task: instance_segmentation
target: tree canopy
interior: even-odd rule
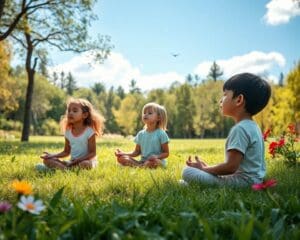
[[[32,99],[34,88],[34,78],[38,60],[45,64],[47,57],[47,53],[51,48],[55,48],[61,51],[70,51],[79,53],[88,52],[94,57],[95,61],[101,62],[106,58],[110,51],[111,47],[109,37],[99,35],[97,39],[93,40],[88,33],[88,28],[91,22],[96,19],[96,15],[94,15],[92,9],[95,1],[91,0],[85,1],[53,0],[24,0],[22,1],[15,0],[11,1],[5,1],[0,4],[0,11],[2,7],[0,34],[1,32],[3,39],[10,35],[12,40],[19,49],[21,54],[25,55],[25,68],[27,72],[28,83],[26,93],[24,117],[24,122],[21,141],[28,141],[32,106]],[[69,76],[69,92],[74,90],[74,82]]]

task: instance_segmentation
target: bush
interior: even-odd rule
[[[40,129],[40,133],[41,135],[54,136],[60,135],[60,129],[59,125],[55,120],[51,119],[46,119],[43,123]]]
[[[22,127],[22,123],[20,121],[8,120],[4,118],[1,118],[0,121],[0,129],[4,130],[8,130],[21,131]]]

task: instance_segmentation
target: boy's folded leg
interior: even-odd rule
[[[196,183],[215,184],[220,184],[220,179],[216,176],[208,173],[199,169],[193,167],[189,167],[189,166],[183,169],[182,175],[182,179],[187,182],[189,183],[193,182]]]

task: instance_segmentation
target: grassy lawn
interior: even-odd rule
[[[0,157],[1,161],[0,176],[0,200],[6,200],[13,204],[12,211],[0,215],[0,239],[137,239],[296,239],[300,239],[300,167],[287,167],[280,161],[271,159],[267,153],[267,178],[275,178],[278,182],[277,186],[266,191],[256,192],[250,189],[236,189],[202,186],[193,186],[185,187],[178,184],[185,161],[189,155],[200,155],[211,164],[223,161],[224,151],[224,139],[212,140],[171,140],[170,147],[170,155],[167,168],[154,170],[126,168],[117,165],[114,156],[115,149],[120,148],[126,151],[133,151],[134,145],[131,139],[115,138],[105,138],[97,141],[97,151],[99,163],[97,168],[90,171],[86,170],[48,173],[39,173],[34,170],[34,166],[41,161],[39,157],[43,151],[58,152],[63,149],[64,141],[62,137],[31,137],[29,144],[16,141],[0,141]],[[32,184],[35,196],[43,201],[47,208],[41,214],[36,216],[23,212],[15,206],[18,201],[16,193],[10,186],[13,179],[24,179]]]

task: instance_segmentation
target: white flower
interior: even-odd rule
[[[40,200],[38,200],[34,201],[34,197],[33,196],[29,196],[27,197],[23,195],[20,200],[18,204],[17,205],[19,208],[25,211],[27,211],[33,214],[38,214],[43,210],[45,209],[45,206],[44,206],[42,201]]]

